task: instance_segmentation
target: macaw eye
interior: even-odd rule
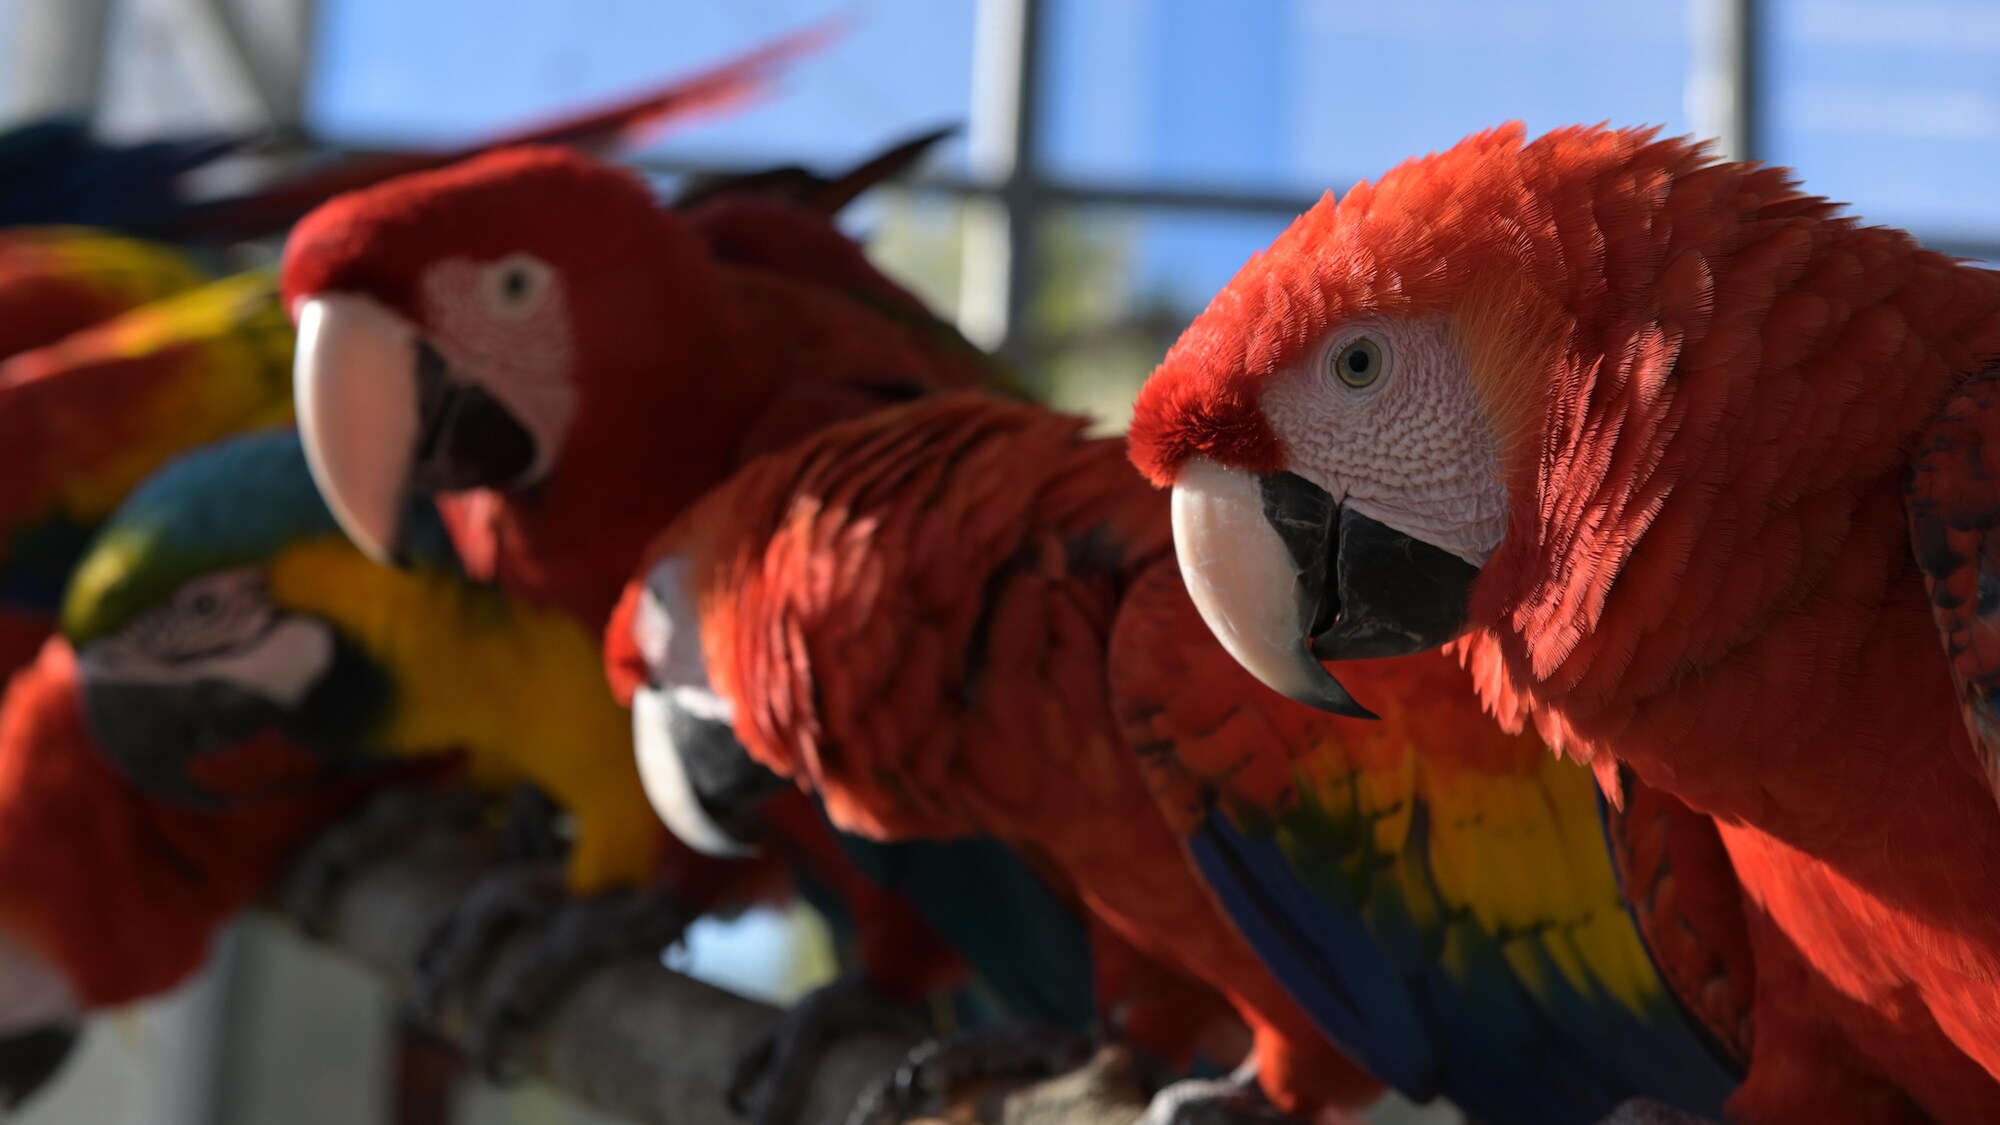
[[[1346,386],[1357,389],[1365,388],[1377,382],[1387,370],[1387,361],[1382,347],[1370,337],[1362,336],[1346,342],[1333,352],[1329,360],[1334,375]]]
[[[539,307],[552,281],[552,271],[547,264],[530,255],[516,254],[500,260],[487,268],[484,277],[488,300],[497,311],[510,317],[527,315]]]
[[[123,631],[126,641],[153,658],[171,661],[186,660],[230,648],[260,636],[272,623],[276,611],[269,601],[262,576],[252,569],[217,573],[192,580],[171,599],[134,619]]]

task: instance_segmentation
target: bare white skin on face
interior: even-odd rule
[[[520,485],[542,480],[557,461],[576,408],[576,390],[571,374],[575,350],[561,275],[533,255],[517,254],[494,260],[444,259],[424,272],[421,289],[424,318],[431,328],[432,344],[446,357],[455,377],[475,381],[496,398],[535,439],[536,459]]]
[[[1404,320],[1364,318],[1339,325],[1307,350],[1301,363],[1271,376],[1260,398],[1262,410],[1287,454],[1286,468],[1327,490],[1341,505],[1481,567],[1499,545],[1506,527],[1506,491],[1498,468],[1497,441],[1472,388],[1467,364],[1443,318]]]
[[[727,858],[756,855],[756,849],[736,839],[710,816],[693,789],[680,748],[675,743],[674,712],[726,726],[733,720],[733,708],[709,683],[701,649],[698,608],[687,583],[688,561],[670,554],[650,568],[633,623],[634,641],[648,668],[648,683],[636,690],[631,703],[635,751],[644,790],[657,815],[682,842],[706,854]]]
[[[85,645],[78,655],[79,675],[88,683],[119,683],[161,686],[219,679],[287,708],[297,706],[324,675],[335,657],[331,627],[323,620],[281,611],[269,599],[262,573],[255,568],[241,568],[193,578],[166,601],[135,618],[121,630]]]
[[[6,934],[0,932],[0,1036],[14,1035],[48,1025],[69,1022],[82,1015],[83,1010],[64,974],[46,960]]]

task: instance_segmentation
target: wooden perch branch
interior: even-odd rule
[[[725,1104],[724,1087],[732,1062],[774,1023],[778,1011],[669,970],[655,960],[633,958],[597,968],[560,1001],[545,1022],[522,1036],[520,1055],[525,1066],[596,1107],[651,1125],[743,1125]],[[407,988],[424,939],[487,867],[489,849],[478,834],[437,829],[399,855],[364,870],[340,888],[331,907],[331,940]],[[863,1086],[899,1062],[911,1044],[880,1036],[847,1038],[831,1047],[797,1125],[841,1125]],[[485,979],[494,980],[520,948],[500,949]]]

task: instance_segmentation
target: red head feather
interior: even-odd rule
[[[1364,315],[1419,316],[1462,309],[1468,298],[1506,290],[1519,311],[1544,301],[1573,315],[1609,316],[1638,302],[1660,263],[1658,241],[1647,237],[1673,180],[1713,164],[1713,155],[1687,139],[1656,140],[1654,129],[1566,128],[1525,144],[1523,126],[1513,123],[1472,136],[1445,152],[1407,161],[1374,183],[1361,182],[1338,203],[1326,196],[1243,268],[1184,333],[1142,390],[1136,404],[1130,444],[1134,461],[1156,484],[1169,485],[1183,462],[1194,455],[1254,471],[1279,470],[1285,459],[1257,404],[1263,378],[1296,362],[1331,326]],[[1780,172],[1771,171],[1769,194],[1794,194]]]

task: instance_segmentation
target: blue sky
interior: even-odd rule
[[[1376,174],[1405,156],[1446,146],[1470,131],[1518,117],[1536,131],[1568,122],[1656,123],[1689,132],[1685,76],[1691,53],[1687,0],[1612,5],[1591,0],[1231,0],[1049,0],[1044,155],[1060,173],[1077,179],[1275,188],[1310,196]],[[664,146],[680,155],[840,162],[914,129],[968,115],[974,0],[323,0],[312,119],[325,131],[358,140],[459,138],[703,64],[779,31],[844,12],[852,33],[789,78],[780,97],[756,111],[669,137]],[[1866,216],[1940,237],[2000,240],[2000,7],[1984,0],[1770,0],[1770,158],[1798,166],[1814,189],[1855,204]],[[1197,304],[1282,225],[1273,219],[1144,217],[1138,262],[1144,285]]]

